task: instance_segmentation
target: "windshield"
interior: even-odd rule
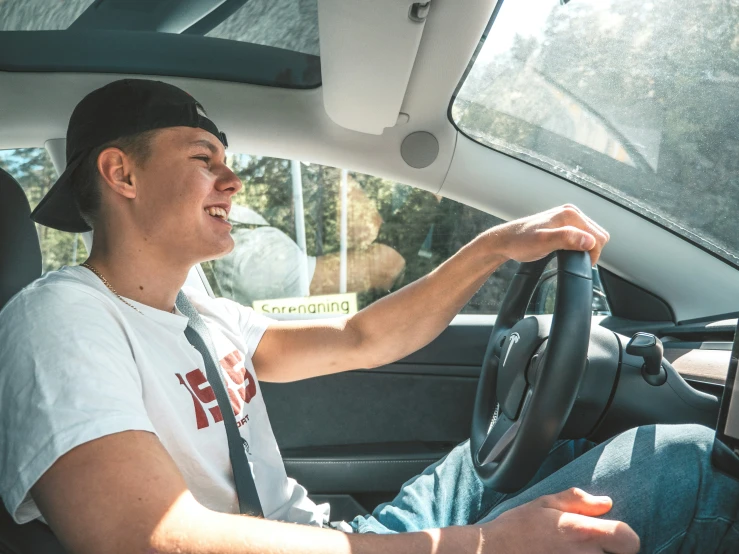
[[[739,41],[739,9],[734,1],[704,0],[677,3],[672,0],[574,0],[563,5],[556,0],[504,1],[453,103],[451,115],[458,128],[472,139],[561,176],[621,204],[700,245],[735,265],[739,263]]]

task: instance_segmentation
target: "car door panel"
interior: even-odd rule
[[[396,373],[353,372],[280,385],[264,385],[263,390],[267,401],[272,425],[281,450],[311,446],[329,446],[425,441],[457,442],[464,439],[469,430],[470,415],[477,379],[466,377]]]
[[[317,500],[331,498],[331,502],[346,508],[370,493],[371,498],[390,499],[402,484],[448,453],[455,446],[468,438],[477,380],[491,326],[451,326],[429,345],[403,360],[372,370],[361,370],[283,384],[263,383],[262,388],[268,408],[273,429],[285,461],[287,473],[309,489]]]
[[[454,446],[448,443],[380,443],[364,445],[350,445],[322,452],[318,449],[289,449],[283,453],[286,471],[309,490],[318,493],[370,493],[397,491],[404,482],[425,470],[428,466],[442,458]]]

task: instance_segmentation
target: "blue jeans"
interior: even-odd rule
[[[357,517],[351,524],[357,532],[396,533],[490,521],[506,511],[544,495],[556,493],[571,487],[578,487],[593,495],[608,495],[614,500],[613,509],[603,517],[625,522],[640,536],[642,553],[739,553],[739,482],[715,470],[710,460],[715,431],[698,425],[654,425],[632,429],[600,445],[583,440],[558,442],[535,477],[526,487],[514,494],[502,494],[485,488],[475,474],[467,441],[405,484],[392,502],[378,506],[371,515]]]

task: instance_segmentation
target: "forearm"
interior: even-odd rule
[[[438,530],[388,535],[366,534],[348,534],[333,530],[210,511],[196,502],[189,492],[185,492],[165,510],[155,512],[145,509],[113,518],[103,513],[98,514],[102,519],[91,534],[89,527],[66,524],[66,529],[59,533],[59,517],[51,519],[52,528],[57,531],[70,554],[91,554],[101,552],[112,554],[374,554],[456,554],[477,553],[480,541],[480,529],[473,527],[454,527]]]
[[[376,367],[399,359],[417,350],[438,336],[495,269],[507,259],[498,253],[495,233],[490,231],[478,237],[428,275],[392,294],[379,300],[350,317],[320,321],[283,321],[273,323],[263,337],[253,359],[259,381],[286,382],[355,369]]]
[[[414,553],[473,552],[479,529],[472,527],[459,527],[436,531],[396,535],[346,534],[336,531],[212,511],[198,502],[189,490],[176,465],[154,434],[142,431],[126,431],[105,436],[80,445],[57,460],[32,488],[31,494],[49,525],[70,554],[243,554],[315,554]],[[446,550],[432,548],[440,539]]]
[[[153,547],[157,554],[366,554],[477,554],[480,544],[480,530],[473,527],[455,527],[439,530],[389,535],[365,534],[346,534],[336,531],[305,526],[209,512],[205,517],[201,516],[186,526],[182,520],[173,523],[167,533],[161,533]]]
[[[421,348],[438,336],[494,271],[507,260],[498,247],[496,233],[487,231],[462,248],[453,256],[429,274],[398,291],[372,304],[349,319],[347,325],[353,328],[359,337],[360,351],[359,367],[375,367],[395,361]]]
[[[371,305],[353,316],[332,320],[301,322],[275,322],[266,332],[252,359],[260,380],[275,381],[290,381],[354,369],[375,367],[389,363],[412,353],[436,338],[492,273],[507,259],[527,262],[539,259],[558,249],[589,251],[593,265],[597,262],[600,252],[608,239],[608,234],[573,206],[568,205],[495,227],[485,232],[428,275]]]

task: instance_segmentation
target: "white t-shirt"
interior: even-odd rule
[[[40,278],[14,297],[0,313],[0,496],[16,521],[23,524],[41,515],[28,490],[59,457],[82,443],[117,432],[139,430],[154,432],[176,463],[194,497],[204,506],[219,512],[239,513],[223,420],[213,392],[206,379],[202,357],[184,337],[188,318],[131,301],[142,313],[137,312],[111,293],[93,273],[82,267],[66,267]],[[227,299],[213,299],[189,288],[186,293],[210,331],[242,437],[248,442],[248,457],[266,518],[322,526],[328,519],[328,505],[317,506],[309,500],[305,489],[287,477],[250,358],[271,320]]]
[[[297,297],[304,296],[307,291],[301,290],[301,270],[305,267],[306,277],[306,286],[310,284],[316,269],[316,258],[305,254],[291,238],[277,228],[271,227],[259,227],[255,229],[233,229],[232,234],[235,244],[233,251],[215,262],[216,277],[223,294],[245,305],[250,305],[256,300]]]

